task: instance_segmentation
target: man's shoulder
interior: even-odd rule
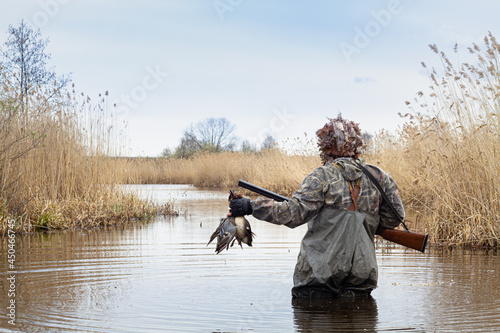
[[[318,167],[311,172],[310,175],[311,176],[318,178],[327,179],[325,178],[339,177],[341,176],[341,172],[339,168],[333,164],[329,162],[319,167]]]
[[[371,174],[380,182],[378,183],[394,183],[394,182],[391,176],[388,172],[377,166],[372,164],[371,164],[366,163],[366,167]]]
[[[372,171],[380,173],[386,172],[384,170],[377,166],[372,164],[366,163],[365,165],[367,169],[369,169],[370,171],[374,170]]]

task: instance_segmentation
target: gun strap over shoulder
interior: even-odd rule
[[[349,209],[353,211],[358,209],[357,203],[357,199],[359,195],[360,191],[360,185],[361,178],[359,178],[355,184],[354,187],[351,182],[346,180],[348,184],[352,201],[353,201]],[[342,168],[337,164],[333,162],[331,163],[336,166],[338,169],[342,171]],[[344,175],[342,174],[343,178],[345,179]]]
[[[353,201],[353,202],[350,207],[349,210],[356,210],[358,209],[357,202],[357,198],[360,192],[360,187],[357,183],[352,190],[352,187],[350,190],[351,197]]]
[[[409,231],[409,229],[403,219],[399,214],[393,205],[380,185],[373,175],[365,168],[359,163],[355,160],[354,162],[361,170],[372,182],[381,194],[382,198],[390,208],[393,213],[403,225],[406,230]]]

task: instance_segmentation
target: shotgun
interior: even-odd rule
[[[408,230],[405,231],[385,228],[379,225],[376,231],[376,234],[389,241],[414,249],[423,253],[425,250],[428,238],[428,234],[422,234],[411,232]],[[278,194],[270,191],[263,188],[239,179],[238,186],[246,189],[279,202],[290,201],[290,198]]]

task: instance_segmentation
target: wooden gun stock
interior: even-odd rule
[[[412,232],[385,228],[379,225],[376,234],[389,241],[414,249],[419,251],[424,252],[427,244],[428,235],[421,234]],[[279,202],[285,201],[289,201],[291,199],[242,180],[239,180],[238,186],[242,187],[251,191],[258,194],[262,195],[275,200]]]
[[[428,238],[428,235],[416,233],[408,231],[398,230],[385,228],[379,225],[377,229],[376,234],[387,240],[410,248],[414,249],[423,253],[425,250]]]

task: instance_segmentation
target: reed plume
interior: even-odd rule
[[[97,102],[93,102],[89,97],[79,96],[74,92],[68,95],[56,90],[49,94],[45,91],[34,89],[29,98],[21,101],[6,81],[0,91],[0,200],[3,208],[0,213],[1,233],[5,233],[7,229],[7,221],[16,220],[16,231],[26,231],[76,227],[85,227],[116,223],[133,218],[155,215],[155,209],[151,203],[147,203],[130,194],[125,193],[116,185],[122,177],[120,165],[115,164],[113,169],[109,168],[109,159],[120,154],[123,144],[120,133],[113,130],[113,123],[107,113],[105,96],[101,96]]]
[[[430,47],[439,56],[443,68],[429,68],[425,63],[421,64],[429,73],[430,85],[428,93],[419,92],[414,100],[405,102],[412,111],[405,116],[407,121],[394,137],[382,132],[375,139],[375,152],[371,158],[392,174],[399,184],[407,207],[415,212],[423,221],[434,242],[449,245],[484,246],[489,247],[500,246],[500,185],[498,181],[500,174],[500,69],[499,64],[500,46],[490,32],[484,39],[484,48],[475,44],[468,48],[471,57],[477,58],[475,63],[462,63],[455,65],[435,44]],[[454,51],[459,52],[456,45]]]

